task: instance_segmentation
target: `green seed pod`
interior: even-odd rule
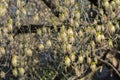
[[[70,58],[67,56],[65,58],[65,64],[68,68],[70,66],[71,62]]]

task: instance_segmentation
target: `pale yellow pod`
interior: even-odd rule
[[[92,71],[95,71],[96,69],[96,63],[94,62],[92,62],[90,67]]]
[[[83,63],[84,59],[82,55],[79,55],[78,58],[79,63]]]
[[[0,74],[0,78],[5,78],[6,74],[4,71],[1,71]]]
[[[89,57],[87,57],[87,63],[90,64],[91,62],[91,58]]]
[[[18,76],[18,72],[17,68],[14,68],[12,71],[13,76],[17,77]]]
[[[25,48],[25,53],[26,55],[31,57],[32,55],[32,50],[29,48]]]
[[[64,60],[66,66],[69,67],[71,63],[71,61],[69,57],[67,55],[65,58],[65,62]]]
[[[74,34],[72,28],[70,26],[67,32],[69,37],[70,36],[74,36],[72,35]]]
[[[72,45],[71,44],[67,44],[66,49],[67,47],[67,52],[71,53],[72,51]]]
[[[44,45],[43,44],[39,44],[38,47],[39,50],[42,51],[44,50]]]
[[[5,48],[1,46],[0,47],[0,52],[3,56],[5,53]]]
[[[73,61],[74,62],[76,57],[74,53],[71,53],[70,56],[71,61]]]
[[[19,73],[22,77],[24,75],[25,71],[23,67],[19,67],[21,68],[18,68]]]
[[[46,47],[50,48],[52,45],[51,40],[47,40],[46,45]]]
[[[18,59],[17,61],[18,56],[14,54],[12,56],[12,61],[11,59],[12,66],[17,67],[18,65]]]

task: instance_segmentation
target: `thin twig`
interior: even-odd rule
[[[106,64],[112,68],[118,75],[120,78],[120,74],[116,68],[111,64],[106,61],[99,58],[98,57],[97,55],[94,56],[100,61]]]

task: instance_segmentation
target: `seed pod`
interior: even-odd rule
[[[6,26],[5,28],[4,26],[3,31],[5,35],[9,35],[7,33],[9,32]]]
[[[42,33],[46,34],[47,32],[47,28],[44,26],[43,25],[42,32]]]
[[[24,15],[26,15],[26,9],[23,7],[21,10]]]
[[[11,42],[12,41],[14,40],[13,36],[14,35],[10,34],[9,33],[8,38]]]
[[[42,33],[41,29],[37,29],[37,33],[40,37],[42,34]]]
[[[4,47],[0,46],[0,54],[4,55],[5,54],[5,50]]]
[[[49,49],[52,45],[51,41],[49,40],[47,40],[46,45]]]
[[[113,43],[112,39],[109,39],[108,43],[109,47],[113,47]]]
[[[5,74],[6,75],[4,71],[1,71],[0,74],[0,78],[5,78]]]
[[[104,6],[106,10],[109,9],[109,4],[108,0],[104,0],[103,2],[103,6]]]
[[[31,57],[32,55],[32,50],[29,48],[25,48],[25,53],[26,55]]]
[[[18,71],[15,67],[12,71],[13,76],[17,77],[18,75]]]
[[[7,26],[8,31],[11,32],[13,31],[13,24],[11,23],[12,24],[8,23]]]
[[[71,53],[70,56],[71,61],[73,61],[74,63],[76,56],[75,58],[75,54],[73,53]]]
[[[89,57],[87,57],[87,63],[90,64],[91,62],[91,58]]]
[[[17,55],[13,54],[15,55],[12,55],[12,61],[11,59],[12,66],[17,67],[18,66]]]
[[[114,0],[117,5],[120,5],[120,0]]]
[[[39,50],[42,51],[44,50],[44,45],[43,44],[39,44],[38,47]]]
[[[101,31],[101,25],[97,25],[99,26],[96,26],[96,31]]]
[[[112,1],[111,4],[111,5],[114,10],[116,6],[115,1]]]
[[[71,62],[70,58],[67,56],[65,58],[65,64],[68,68],[70,66]]]
[[[62,12],[59,16],[60,21],[64,21],[66,18],[65,14],[63,13]]]
[[[76,19],[80,19],[80,12],[79,11],[75,11],[75,17]]]
[[[24,68],[23,67],[19,67],[21,68],[18,68],[19,72],[20,75],[23,76],[25,72]]]
[[[96,57],[94,57],[95,64],[96,63],[98,63],[98,61]]]
[[[73,44],[75,40],[75,39],[72,35],[69,39],[69,42]]]
[[[84,58],[83,57],[82,55],[79,55],[78,58],[79,63],[83,63]]]
[[[74,25],[77,29],[79,26],[79,22],[75,20],[74,23]]]
[[[5,15],[6,11],[7,13],[7,8],[2,4],[0,2],[0,17]]]
[[[69,37],[72,36],[73,36],[73,31],[71,27],[70,27],[67,32]]]
[[[99,12],[102,16],[104,13],[103,9],[100,9]]]
[[[70,6],[70,1],[69,0],[65,0],[64,2],[65,6],[68,6],[66,7]]]
[[[59,32],[57,38],[58,42],[61,42],[62,40],[60,33]]]
[[[67,52],[71,53],[72,49],[72,45],[71,44],[67,44]]]
[[[94,50],[95,46],[95,42],[93,41],[91,41],[91,46]]]
[[[67,47],[65,43],[64,44],[63,42],[61,47],[63,51],[63,53],[66,53],[67,49],[66,47]]]
[[[63,33],[60,33],[61,37],[62,40],[66,42],[68,38],[67,39],[67,34],[65,32],[61,32]]]
[[[104,40],[105,38],[104,34],[101,34],[101,40]]]
[[[70,26],[74,26],[74,22],[73,18],[69,18],[69,20]]]
[[[99,32],[98,31],[95,37],[96,42],[101,42],[102,38],[101,40],[101,36]]]
[[[82,30],[80,30],[79,33],[78,33],[80,38],[83,37],[84,34]]]
[[[33,17],[33,20],[36,21],[34,22],[39,21],[39,16],[37,12]]]
[[[113,24],[110,22],[108,24],[108,30],[111,34],[115,32],[115,28]]]
[[[81,72],[78,66],[75,66],[75,73],[78,77],[81,73]]]
[[[95,71],[96,69],[96,63],[94,62],[92,62],[90,67],[92,71]]]

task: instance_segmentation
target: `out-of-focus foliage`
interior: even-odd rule
[[[24,0],[1,0],[0,3],[0,79],[7,80],[65,80],[74,80],[78,79],[83,80],[102,80],[106,79],[109,80],[114,79],[120,76],[120,0],[114,0],[110,2],[108,0],[101,0],[102,2],[99,7],[96,6],[90,7],[90,3],[86,0],[50,0],[56,7],[55,11],[58,11],[59,17],[52,13],[52,9],[45,4],[43,0],[29,0],[27,5]],[[31,26],[30,24],[38,25],[43,23],[43,26],[36,29],[36,33],[32,33],[31,28],[26,29],[30,32],[25,34],[23,30],[23,32],[16,35],[14,30],[19,29],[24,25]]]

